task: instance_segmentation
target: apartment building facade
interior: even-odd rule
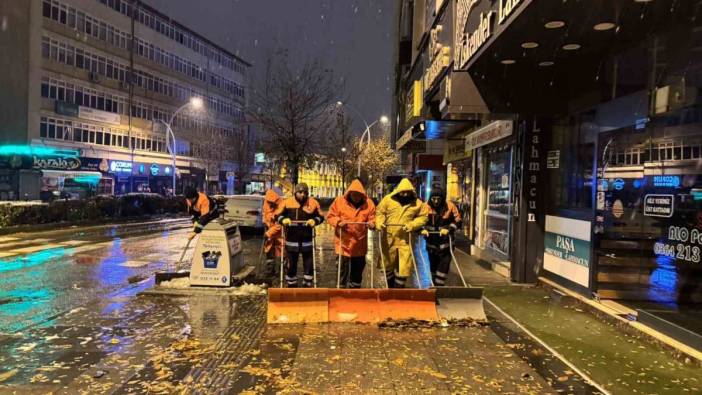
[[[62,191],[62,196],[87,196],[93,194],[120,194],[134,192],[179,193],[185,185],[227,193],[233,190],[236,150],[228,143],[245,137],[247,130],[243,123],[246,100],[246,77],[250,64],[157,10],[137,0],[30,0],[2,5],[8,18],[0,46],[10,49],[11,56],[1,61],[0,84],[6,87],[0,94],[0,142],[6,149],[0,158],[0,200],[46,197]],[[169,135],[169,124],[175,138],[175,145]]]

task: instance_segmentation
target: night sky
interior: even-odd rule
[[[347,102],[358,109],[369,123],[383,115],[390,115],[393,78],[394,28],[395,1],[391,0],[199,0],[146,0],[147,3],[253,64],[254,72],[262,75],[264,68],[260,66],[260,73],[255,70],[260,65],[264,65],[269,53],[276,47],[289,48],[292,55],[296,53],[300,56],[320,56],[335,73],[346,79],[347,93]],[[354,126],[361,131],[363,123],[354,115]]]

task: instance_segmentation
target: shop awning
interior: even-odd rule
[[[100,172],[86,171],[74,171],[52,170],[42,170],[42,174],[44,177],[57,178],[70,178],[74,179],[79,178],[95,178],[99,179],[102,178],[102,174]]]
[[[415,143],[421,143],[430,140],[441,140],[456,133],[475,126],[475,121],[455,121],[433,120],[424,120],[406,130],[403,134],[396,142],[396,148],[401,149],[413,141],[415,144],[413,148],[417,148]]]

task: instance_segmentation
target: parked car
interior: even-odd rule
[[[235,220],[242,227],[248,227],[256,229],[263,229],[263,220],[262,215],[264,196],[258,195],[216,195],[215,199],[226,199],[224,218]]]

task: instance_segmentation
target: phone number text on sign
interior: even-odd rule
[[[653,247],[654,254],[694,263],[700,263],[701,253],[701,248],[696,245],[684,244],[689,243],[702,245],[702,232],[696,229],[690,230],[684,227],[670,226],[668,233],[668,243],[662,242],[656,242]]]

